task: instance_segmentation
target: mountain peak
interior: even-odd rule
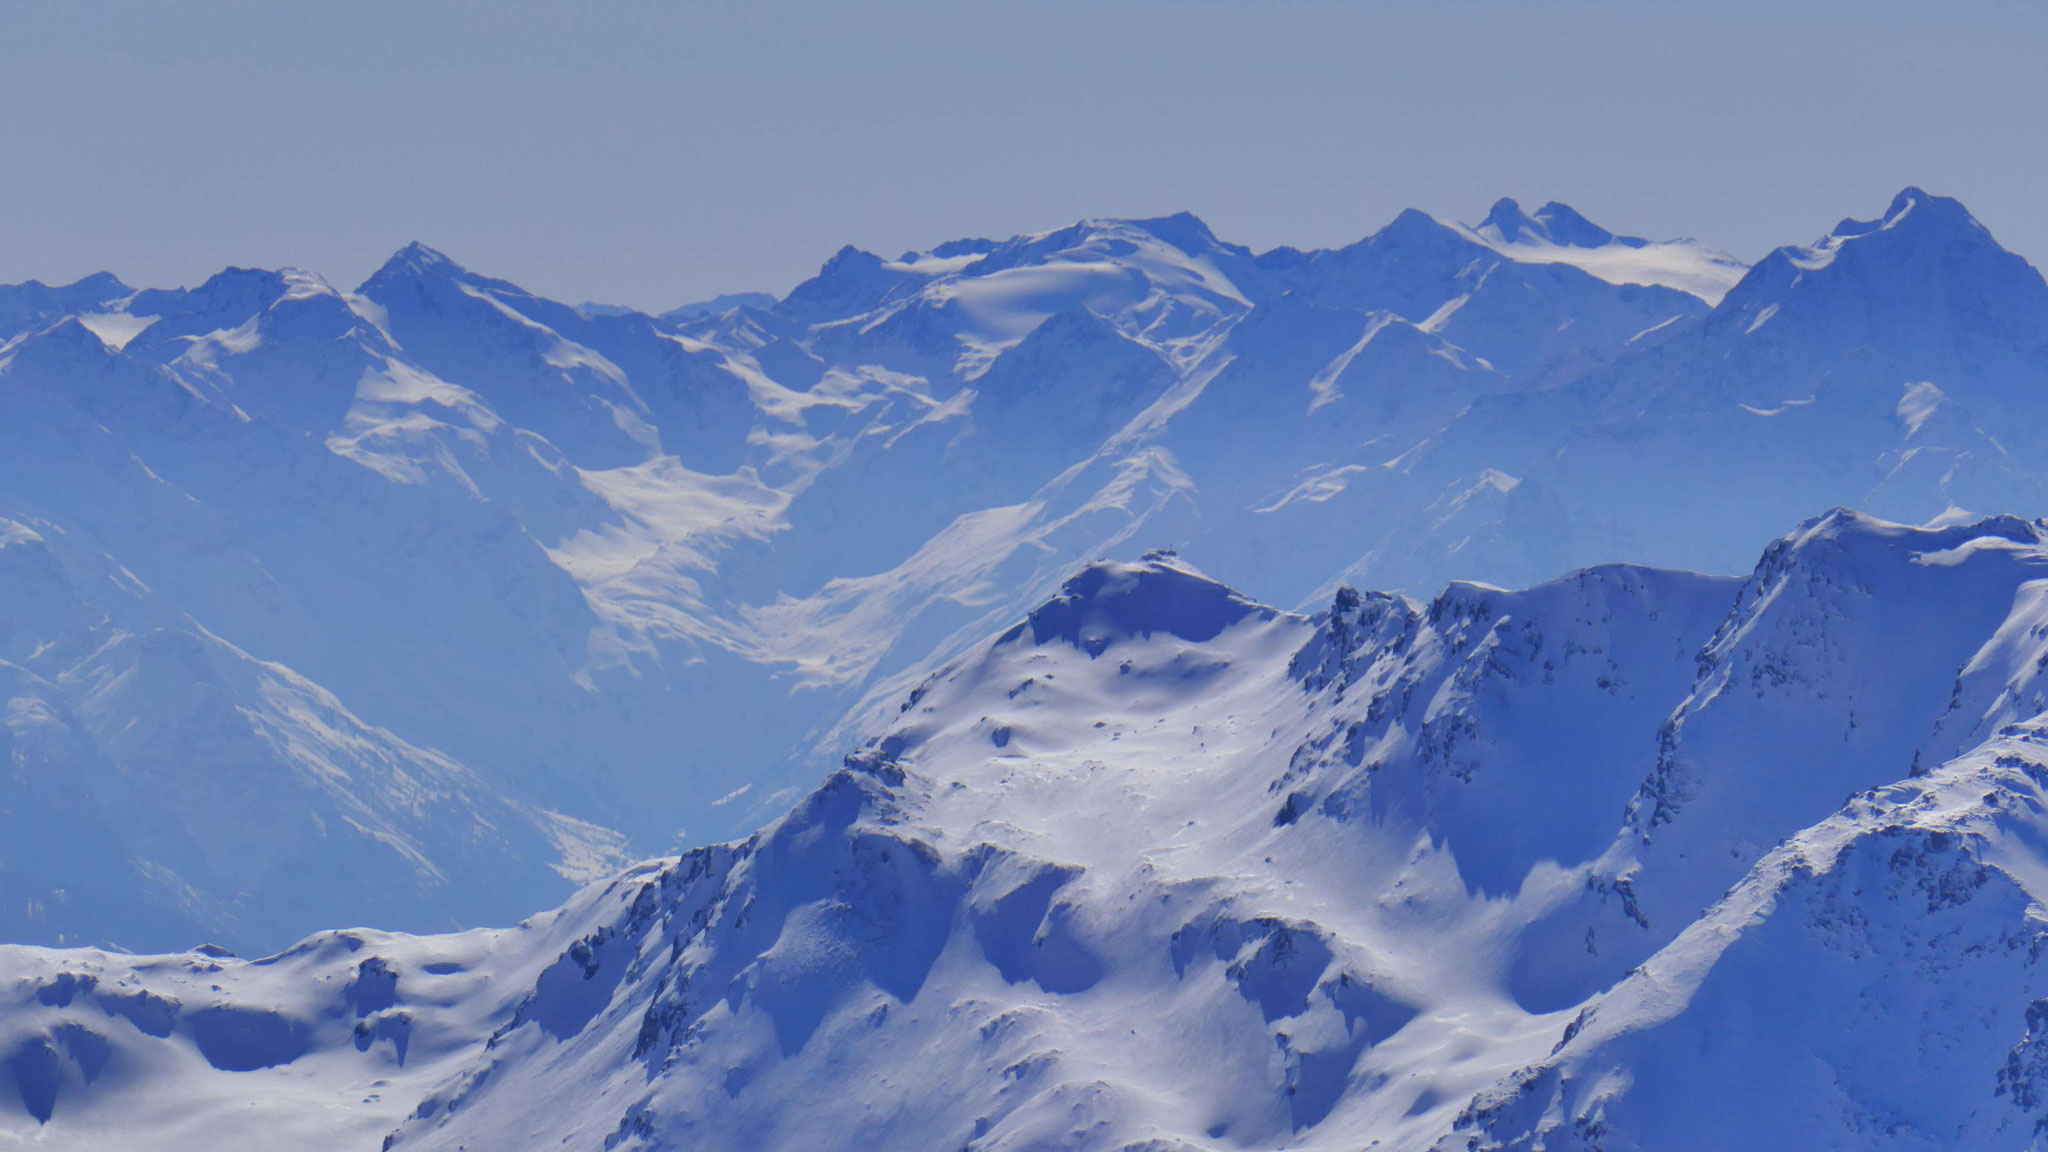
[[[822,267],[822,272],[832,272],[850,269],[880,267],[884,262],[880,256],[851,244],[845,244]]]
[[[424,267],[441,266],[454,266],[454,262],[443,253],[416,240],[409,243],[393,256],[393,260],[402,261]]]
[[[1066,581],[1058,596],[1031,613],[1026,622],[1005,635],[999,643],[1013,639],[1028,629],[1033,645],[1061,641],[1084,648],[1092,656],[1099,655],[1119,639],[1166,633],[1195,643],[1208,640],[1254,613],[1270,620],[1278,613],[1246,598],[1163,551],[1155,550],[1136,563],[1099,561],[1086,565]]]
[[[1535,213],[1535,219],[1541,223],[1548,238],[1561,246],[1578,247],[1600,247],[1617,240],[1615,234],[1594,224],[1574,209],[1558,201],[1550,201]]]
[[[837,251],[814,276],[796,286],[775,307],[784,314],[806,322],[856,315],[878,306],[891,290],[907,280],[918,279],[908,273],[893,268],[879,255],[849,244]]]
[[[1895,196],[1881,216],[1868,221],[1845,217],[1823,242],[1867,236],[1884,231],[1908,229],[1923,233],[1940,233],[1948,236],[1990,239],[1990,233],[1960,202],[1952,198],[1932,195],[1915,186],[1907,186]]]
[[[1514,198],[1504,197],[1495,202],[1482,223],[1474,230],[1489,241],[1504,245],[1530,244],[1577,248],[1599,248],[1619,240],[1637,247],[1643,242],[1629,238],[1623,239],[1594,224],[1574,209],[1558,201],[1547,202],[1533,215],[1526,213]]]
[[[2000,246],[1992,235],[1959,201],[1908,186],[1896,195],[1878,219],[1845,219],[1813,245],[1781,247],[1762,259],[1724,299],[1717,314],[1749,331],[1783,329],[1795,305],[1812,322],[1831,326],[1844,346],[1865,345],[1918,355],[1933,349],[1955,349],[1983,340],[2014,346],[2037,344],[2048,321],[2048,283],[2026,260]],[[1933,360],[1914,371],[1932,371]]]
[[[1400,236],[1420,234],[1431,234],[1447,230],[1442,221],[1423,211],[1412,207],[1403,210],[1375,236]]]
[[[108,298],[130,294],[133,290],[110,271],[101,271],[84,277],[68,285],[62,286],[60,291],[75,293],[88,293],[100,295]]]
[[[1470,251],[1480,249],[1468,231],[1451,225],[1419,209],[1410,208],[1404,210],[1380,230],[1345,251],[1360,250],[1375,250],[1383,252],[1403,252],[1420,251],[1462,257]]]
[[[230,265],[211,276],[193,291],[193,295],[214,296],[254,291],[261,292],[280,289],[287,279],[288,270],[276,270]]]
[[[1138,228],[1185,252],[1192,253],[1204,251],[1219,246],[1219,241],[1207,224],[1193,213],[1184,210],[1169,215],[1128,221],[1131,226]]]
[[[1501,242],[1511,244],[1516,242],[1524,232],[1535,225],[1535,221],[1524,212],[1518,202],[1510,197],[1502,197],[1494,203],[1477,231],[1488,233]]]
[[[413,241],[396,252],[358,288],[357,292],[365,292],[375,285],[403,278],[415,279],[439,276],[464,276],[468,271],[443,253],[418,241]]]
[[[514,300],[528,318],[544,325],[582,316],[575,309],[535,295],[509,281],[473,271],[439,251],[415,240],[397,252],[355,290],[355,294],[368,298],[389,309],[398,295],[441,296],[450,299],[466,294],[482,293],[497,299],[501,305]]]
[[[1888,216],[1900,214],[1909,209],[1917,202],[1930,199],[1929,194],[1917,186],[1909,185],[1902,189],[1893,199],[1887,211]]]

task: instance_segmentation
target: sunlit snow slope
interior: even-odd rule
[[[1257,605],[1168,556],[1082,568],[1048,602],[931,675],[825,784],[752,837],[631,869],[516,929],[442,937],[330,932],[266,960],[6,948],[0,1033],[15,1091],[0,1131],[63,1148],[210,1147],[243,1143],[396,1148],[1726,1149],[2029,1148],[2048,1105],[2043,1039],[2048,753],[2037,717],[2048,704],[2048,527],[2011,518],[1915,529],[1836,511],[1771,545],[1746,579],[1607,565],[1519,592],[1458,583],[1428,602],[1346,589],[1310,617]]]

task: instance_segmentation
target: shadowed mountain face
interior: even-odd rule
[[[1307,616],[1263,606],[1166,555],[1083,566],[1011,627],[970,645],[904,694],[837,771],[750,837],[629,868],[514,929],[433,936],[330,931],[264,960],[0,947],[0,1045],[18,1104],[0,1095],[0,1130],[71,1146],[201,1147],[249,1142],[338,1147],[1189,1149],[2029,1148],[2048,1105],[2039,1046],[2048,764],[2042,727],[2048,526],[2010,517],[1919,529],[1836,510],[1773,542],[1741,579],[1613,564],[1519,591],[1455,583],[1429,601],[1345,589]]]
[[[1561,205],[1499,205],[1475,228],[1411,212],[1341,250],[1250,252],[1190,216],[1084,222],[1036,236],[958,241],[891,259],[847,248],[781,301],[737,296],[656,316],[548,301],[415,243],[351,292],[307,272],[229,269],[193,289],[135,291],[111,277],[0,289],[0,666],[19,812],[47,813],[46,847],[0,859],[6,930],[15,940],[175,948],[199,935],[262,950],[322,924],[363,921],[419,931],[511,918],[638,854],[737,835],[786,810],[934,671],[1055,594],[1081,563],[1163,547],[1270,604],[1326,604],[1340,581],[1427,596],[1453,580],[1532,586],[1584,565],[1627,559],[1715,573],[1741,570],[1784,524],[1836,503],[1919,524],[2040,506],[2048,451],[2037,435],[2048,287],[1955,202],[1908,189],[1883,213],[1746,268],[1696,243],[1614,236]]]

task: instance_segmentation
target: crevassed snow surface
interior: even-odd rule
[[[628,869],[514,929],[435,936],[326,932],[268,959],[4,948],[0,1133],[67,1149],[263,1145],[382,1148],[1787,1149],[2031,1148],[2048,1103],[2043,1041],[2048,734],[2040,729],[2048,526],[2010,518],[1918,529],[1835,511],[1780,539],[1741,580],[1615,564],[1519,592],[1457,583],[1427,602],[1345,589],[1311,616],[1258,605],[1168,556],[1086,566],[1021,621],[936,670],[823,785],[753,836]]]

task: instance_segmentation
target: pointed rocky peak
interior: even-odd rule
[[[416,241],[398,251],[356,290],[356,294],[376,299],[403,284],[424,286],[460,284],[508,299],[542,300],[514,283],[476,273],[439,251]],[[549,302],[556,311],[574,313],[574,308]]]
[[[1503,258],[1471,229],[1446,223],[1417,209],[1407,209],[1378,231],[1345,247],[1304,252],[1284,247],[1265,252],[1232,273],[1254,301],[1273,302],[1289,291],[1316,305],[1366,312],[1385,310],[1420,322],[1469,289],[1468,280]]]
[[[120,301],[134,295],[136,290],[124,283],[113,273],[104,271],[89,275],[69,284],[47,288],[34,280],[22,286],[0,287],[0,310],[6,307],[5,301],[15,287],[29,290],[29,294],[44,297],[53,307],[67,311],[86,311],[117,306]]]
[[[1907,187],[1895,196],[1882,217],[1866,224],[1845,221],[1836,238],[1844,241],[1885,236],[1902,245],[1907,243],[1932,245],[1955,249],[1989,250],[2008,255],[1989,230],[1958,199],[1930,194],[1916,187]]]
[[[1566,248],[1599,248],[1617,242],[1634,248],[1644,246],[1647,242],[1635,237],[1620,237],[1594,224],[1568,205],[1555,201],[1548,202],[1533,215],[1525,212],[1513,198],[1503,198],[1495,203],[1485,220],[1473,231],[1490,243],[1505,246],[1550,246]]]
[[[1590,248],[1599,247],[1618,241],[1638,247],[1644,242],[1636,238],[1620,238],[1611,232],[1594,224],[1572,208],[1559,202],[1551,201],[1538,210],[1534,218],[1542,227],[1544,235],[1552,242],[1560,246]]]
[[[534,324],[558,328],[588,320],[573,307],[539,297],[513,283],[475,273],[444,254],[416,241],[397,252],[356,290],[356,294],[384,308],[395,335],[402,329],[413,329],[407,318],[416,314],[445,324],[438,314],[452,308],[497,324],[501,307],[510,309]],[[410,337],[398,336],[406,344],[419,335],[415,329]],[[475,297],[481,295],[496,299],[496,304]]]
[[[880,256],[849,244],[843,246],[822,266],[820,276],[858,274],[880,268],[884,262]]]
[[[1352,659],[1360,653],[1372,653],[1397,642],[1403,634],[1413,635],[1423,618],[1422,606],[1401,596],[1377,591],[1361,592],[1347,584],[1337,588],[1330,607],[1314,616],[1315,631],[1290,660],[1288,674],[1312,692],[1335,684],[1341,692],[1349,684],[1363,662]]]
[[[420,242],[414,240],[399,250],[382,265],[372,278],[400,274],[421,275],[448,274],[461,275],[467,270],[443,253]]]
[[[901,285],[922,282],[923,278],[900,266],[894,267],[878,255],[847,244],[824,264],[818,274],[795,287],[776,307],[777,311],[808,323],[817,323],[865,314],[880,305]]]
[[[467,269],[444,254],[415,240],[395,253],[356,289],[357,294],[375,298],[401,284],[412,284],[468,280],[473,278]]]
[[[1492,256],[1492,251],[1469,232],[1411,207],[1373,234],[1344,248],[1306,253],[1303,261],[1310,267],[1349,268],[1355,272],[1370,269],[1369,279],[1395,284],[1409,284],[1421,278],[1455,275],[1475,258]],[[1383,300],[1344,300],[1347,306],[1374,308],[1387,306]]]
[[[1515,244],[1523,238],[1524,234],[1538,228],[1537,222],[1527,215],[1514,198],[1504,197],[1495,202],[1476,231],[1490,239],[1503,244]]]
[[[1413,208],[1405,210],[1379,231],[1354,245],[1331,254],[1340,261],[1369,260],[1383,268],[1383,274],[1402,282],[1416,277],[1452,273],[1465,268],[1476,258],[1498,259],[1490,248],[1467,231]]]
[[[1392,221],[1365,242],[1380,245],[1400,245],[1469,243],[1451,227],[1435,217],[1418,209],[1410,208],[1404,210]]]
[[[89,275],[61,288],[63,292],[94,295],[104,299],[110,299],[131,294],[133,290],[112,273],[107,270]]]

